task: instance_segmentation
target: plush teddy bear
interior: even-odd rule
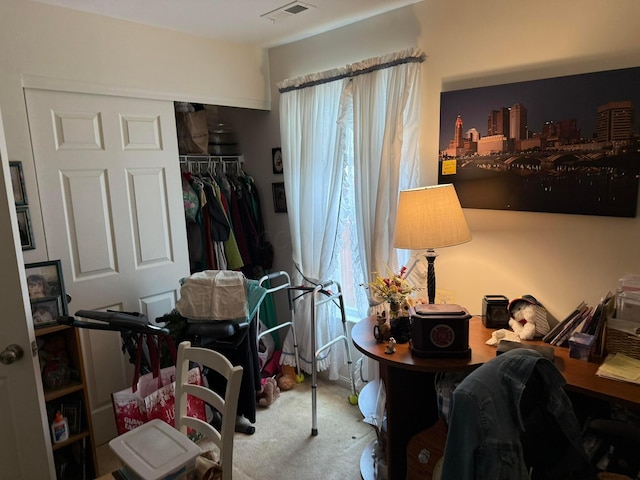
[[[533,297],[529,295],[524,295],[523,297],[512,300],[508,305],[508,311],[510,315],[509,325],[516,334],[523,340],[531,340],[535,337],[543,336],[550,331],[545,308]]]
[[[258,405],[262,407],[268,407],[279,398],[280,393],[280,389],[274,377],[267,377],[261,379],[261,383],[262,387],[261,392],[258,392],[257,397],[258,401]]]

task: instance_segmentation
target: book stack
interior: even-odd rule
[[[593,337],[593,341],[590,342],[592,354],[598,356],[603,354],[604,345],[603,338],[605,325],[608,313],[613,306],[614,295],[609,291],[601,300],[595,308],[587,304],[583,301],[562,321],[560,322],[543,337],[543,341],[555,346],[568,346],[570,340],[574,334],[588,335]]]

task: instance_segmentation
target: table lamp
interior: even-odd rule
[[[453,184],[442,184],[440,185],[404,190],[400,191],[397,212],[394,247],[412,250],[425,250],[424,255],[428,263],[427,280],[428,299],[430,304],[435,303],[436,282],[434,262],[437,255],[434,249],[461,244],[467,242],[472,238]],[[415,261],[407,274],[408,275],[415,265]]]

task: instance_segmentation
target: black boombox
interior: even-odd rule
[[[465,308],[455,304],[418,304],[411,311],[411,351],[413,355],[424,358],[468,358],[472,355],[469,345],[469,320],[471,316]]]

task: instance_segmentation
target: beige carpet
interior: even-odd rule
[[[360,479],[360,459],[365,447],[373,441],[375,435],[373,427],[362,421],[363,417],[357,405],[353,406],[348,401],[350,390],[338,383],[319,379],[317,390],[317,416],[318,436],[311,436],[312,419],[311,380],[309,377],[293,389],[282,393],[272,406],[258,411],[255,432],[252,436],[236,434],[234,449],[234,478],[240,480],[280,479],[285,480],[309,480],[328,479],[343,480]]]
[[[350,390],[341,383],[326,380],[319,374],[317,393],[318,436],[311,436],[312,417],[311,380],[309,376],[292,390],[281,393],[279,398],[269,408],[259,408],[257,413],[256,432],[252,435],[236,433],[234,444],[234,480],[265,480],[269,479],[290,480],[360,480],[360,459],[363,451],[375,438],[374,429],[363,421],[359,408],[350,404],[348,400]],[[98,448],[100,473],[107,473],[118,466],[109,451],[108,444]]]

